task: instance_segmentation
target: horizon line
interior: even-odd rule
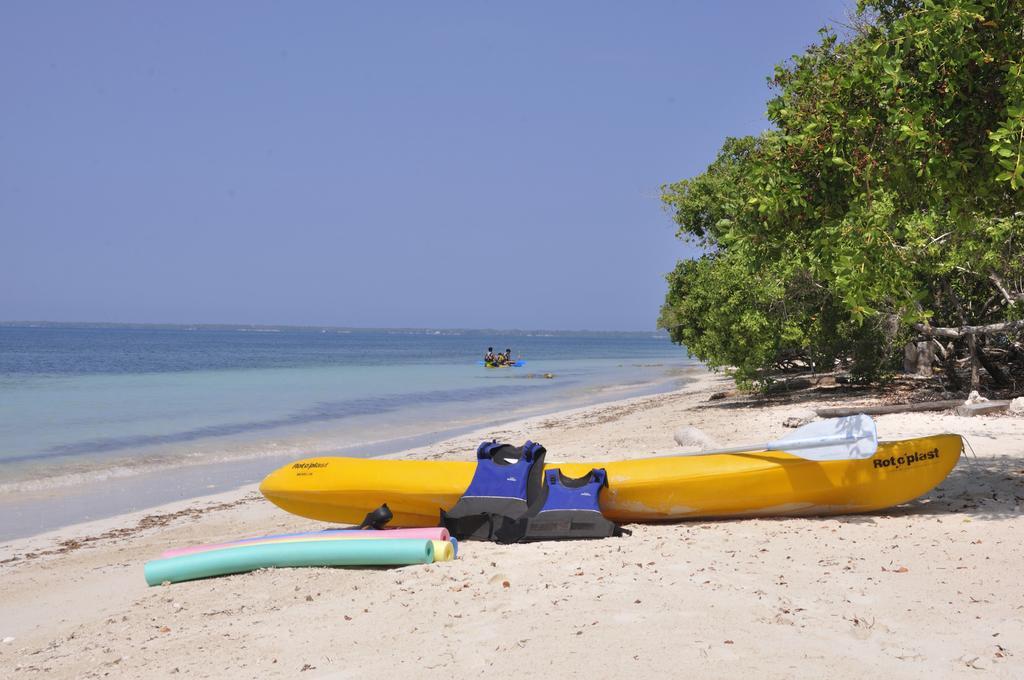
[[[208,322],[192,323],[170,322],[86,321],[17,320],[0,319],[0,327],[23,326],[66,326],[89,327],[160,327],[199,328],[223,330],[236,330],[241,328],[264,329],[329,330],[364,331],[479,331],[521,333],[547,332],[552,333],[606,333],[657,334],[668,333],[664,329],[656,328],[648,330],[554,329],[550,328],[444,327],[412,326],[348,326],[325,324],[293,324]]]

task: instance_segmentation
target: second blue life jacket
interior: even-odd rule
[[[460,500],[448,512],[441,510],[441,525],[447,528],[452,535],[459,539],[495,540],[495,530],[507,519],[515,520],[524,517],[530,509],[530,502],[539,498],[545,448],[528,440],[521,448],[492,441],[482,443],[477,449],[477,463],[472,480]]]
[[[608,485],[606,471],[602,468],[593,469],[582,478],[569,478],[559,468],[545,470],[544,485],[539,502],[523,517],[506,519],[495,532],[495,540],[504,543],[545,540],[599,538],[618,536],[631,533],[604,517],[599,506],[600,494]]]

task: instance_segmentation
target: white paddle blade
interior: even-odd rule
[[[858,415],[813,422],[776,441],[770,442],[769,450],[788,452],[795,456],[817,461],[869,459],[876,453],[878,446],[877,431],[874,421],[864,413]]]

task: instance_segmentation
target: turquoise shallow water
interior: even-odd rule
[[[9,503],[36,502],[65,508],[61,519],[42,522],[46,526],[117,512],[251,482],[287,458],[318,454],[377,455],[459,431],[533,414],[666,389],[679,384],[679,370],[694,364],[661,334],[502,333],[485,331],[350,331],[335,329],[105,328],[1,326],[0,331],[0,490]],[[489,344],[499,350],[508,347],[528,362],[524,368],[486,369],[476,363]],[[19,506],[0,519],[0,537],[23,533],[33,510]]]

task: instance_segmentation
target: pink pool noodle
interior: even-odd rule
[[[448,530],[442,527],[371,530],[328,530],[301,533],[276,535],[244,539],[227,543],[180,547],[163,552],[160,558],[166,558],[195,553],[244,545],[278,543],[317,540],[374,539],[392,539],[409,538],[431,540],[449,540],[450,536]]]

